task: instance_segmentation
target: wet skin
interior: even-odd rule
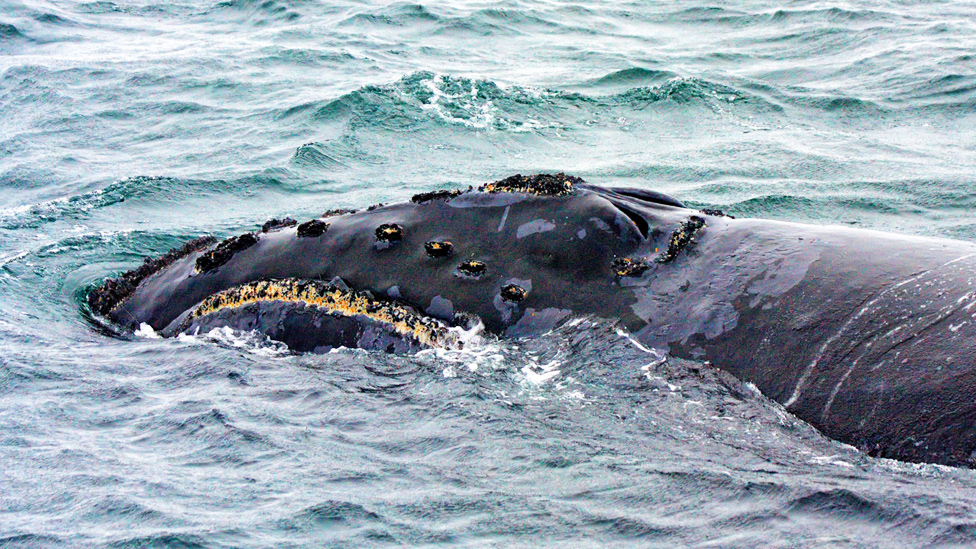
[[[976,245],[965,242],[712,215],[684,208],[675,200],[653,193],[576,184],[568,195],[476,191],[321,219],[329,225],[319,236],[298,236],[301,224],[258,234],[255,243],[234,251],[221,265],[197,273],[197,260],[215,246],[192,252],[145,279],[106,316],[128,329],[145,323],[166,335],[224,325],[261,330],[299,350],[323,350],[339,344],[407,351],[425,346],[412,336],[385,328],[383,321],[310,308],[300,301],[265,300],[193,316],[200,303],[212,295],[258,281],[275,279],[337,281],[375,301],[395,300],[415,308],[418,316],[454,323],[459,312],[478,317],[489,332],[508,337],[537,336],[577,314],[616,319],[644,345],[666,348],[674,355],[705,360],[757,386],[763,393],[832,437],[883,457],[972,466],[976,439]],[[378,238],[381,225],[399,227],[399,239]],[[485,271],[476,277],[463,268],[467,262],[482,263]]]

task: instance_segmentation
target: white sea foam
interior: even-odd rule
[[[224,326],[225,327],[214,328],[203,334],[198,333],[190,334],[177,334],[177,340],[190,345],[211,344],[216,344],[241,350],[253,354],[270,357],[287,356],[291,353],[285,344],[271,339],[257,331],[243,331]]]
[[[149,339],[160,339],[163,337],[157,333],[149,324],[145,323],[141,323],[138,329],[133,333],[137,337]]]

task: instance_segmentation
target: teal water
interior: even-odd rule
[[[0,546],[212,547],[446,545],[450,546],[869,547],[971,546],[976,543],[976,477],[973,472],[872,459],[825,438],[737,382],[683,360],[651,361],[609,325],[588,321],[530,343],[485,341],[466,353],[396,357],[351,351],[318,357],[294,356],[244,333],[186,340],[112,339],[87,322],[82,301],[91,285],[198,235],[235,235],[272,217],[308,218],[327,209],[405,200],[414,193],[491,181],[517,172],[566,171],[598,184],[644,187],[733,214],[976,240],[976,8],[968,2],[637,2],[451,1],[435,4],[294,0],[0,2]]]

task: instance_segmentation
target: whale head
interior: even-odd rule
[[[131,330],[145,323],[166,336],[223,326],[259,330],[299,351],[327,350],[339,345],[400,351],[457,344],[448,327],[481,322],[490,333],[513,337],[541,334],[574,315],[589,314],[618,319],[637,328],[643,321],[632,312],[636,299],[626,281],[675,260],[705,225],[704,219],[667,195],[636,189],[594,187],[573,176],[544,174],[532,176],[517,175],[476,188],[416,194],[410,202],[351,211],[330,212],[305,222],[271,220],[257,231],[224,240],[200,239],[108,282],[88,296],[92,310]]]

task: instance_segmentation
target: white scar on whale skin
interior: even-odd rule
[[[525,223],[518,227],[516,233],[516,238],[521,239],[530,235],[554,230],[556,227],[555,222],[544,219],[537,219],[537,220]]]
[[[955,312],[961,309],[963,303],[971,297],[972,293],[970,292],[957,299],[954,305],[950,305],[937,311],[935,318],[924,323],[924,325],[918,328],[913,330],[909,337],[894,345],[896,346],[910,338],[914,338],[935,324],[949,317]],[[826,421],[831,408],[842,387],[856,368],[860,358],[853,360],[850,366],[842,376],[833,389],[821,413],[821,420]],[[955,332],[963,326],[967,321],[962,321],[964,322],[954,327],[950,322],[949,328],[950,332]],[[905,326],[899,326],[882,337],[887,337],[898,331],[899,331]],[[939,268],[944,267],[950,264],[965,258],[963,257],[947,263]],[[874,369],[879,367],[885,362],[883,361],[872,368]],[[872,339],[872,343],[868,343],[868,347],[874,343]],[[920,308],[925,308],[924,304]],[[894,347],[890,347],[886,351]]]
[[[827,349],[842,336],[853,323],[862,317],[879,301],[891,291],[916,281],[936,270],[971,257],[975,254],[969,254],[957,258],[931,269],[926,270],[905,280],[887,288],[867,303],[854,315],[845,322],[843,326],[822,344],[814,358],[801,375],[789,399],[782,405],[787,409],[797,401],[801,394],[801,390],[819,363]],[[840,383],[847,379],[845,375]],[[849,369],[847,375],[851,374]]]
[[[502,217],[499,224],[496,232],[501,232],[503,229],[507,220],[511,207],[509,204],[505,209]]]

